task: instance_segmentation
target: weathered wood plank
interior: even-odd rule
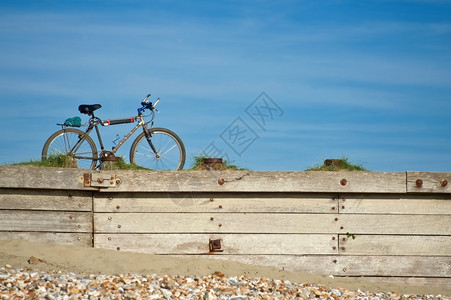
[[[295,255],[226,255],[219,254],[215,255],[209,255],[208,258],[229,261],[236,261],[249,264],[278,267],[282,270],[301,273],[312,273],[327,276],[331,275],[336,276],[355,276],[384,277],[434,277],[451,278],[451,257],[398,256],[325,256],[307,255],[303,256]],[[206,257],[204,256],[192,255],[195,257]]]
[[[205,254],[209,252],[209,240],[221,239],[221,254],[338,254],[338,239],[337,235],[291,234],[280,235],[276,234],[223,234],[219,235],[205,234],[95,234],[94,246],[97,248],[118,249],[125,251],[160,254]]]
[[[339,253],[343,255],[399,255],[424,256],[447,256],[451,257],[451,236],[416,236],[394,235],[356,235],[354,239],[345,235],[340,235],[339,242]]]
[[[157,192],[155,193],[96,193],[94,200],[94,212],[101,212],[206,212],[271,212],[275,213],[280,212],[307,213],[330,213],[334,212],[338,213],[338,194],[286,193],[173,193],[165,193]]]
[[[337,223],[339,230],[342,234],[350,233],[357,234],[400,234],[423,235],[451,235],[451,215],[363,215],[339,214]]]
[[[35,211],[13,210],[0,210],[0,231],[33,231],[37,232],[41,231],[48,232],[92,232],[92,213],[88,212],[70,212],[48,211]]]
[[[451,195],[447,194],[436,194],[432,195],[422,194],[341,194],[339,198],[339,204],[338,206],[340,214],[424,214],[451,214]]]
[[[407,192],[412,193],[451,193],[451,173],[444,173],[422,172],[407,172]]]
[[[94,227],[96,233],[333,233],[338,231],[337,222],[335,221],[336,215],[332,214],[283,214],[277,213],[273,214],[245,213],[123,213],[94,213]]]
[[[92,247],[92,233],[68,233],[46,232],[0,232],[0,240],[23,240],[39,242],[59,244],[81,246],[88,247]]]
[[[94,218],[96,233],[236,233],[329,233],[334,234],[339,233],[344,234],[348,233],[359,234],[403,234],[426,235],[450,235],[451,229],[451,215],[351,215],[343,214],[338,216],[334,214],[288,214],[276,213],[272,214],[258,213],[124,213],[95,213]]]
[[[0,209],[9,209],[18,210],[22,209],[27,210],[54,210],[77,211],[92,211],[92,192],[76,191],[50,190],[11,189],[4,189],[0,188]]]
[[[406,173],[383,173],[361,172],[271,172],[239,171],[193,171],[173,172],[167,171],[163,172],[145,171],[117,171],[116,174],[122,183],[114,189],[114,191],[129,192],[317,192],[334,193],[357,192],[364,193],[377,192],[406,193]],[[103,192],[112,192],[113,188],[99,190]]]
[[[94,172],[82,169],[58,168],[39,167],[27,166],[8,166],[2,165],[0,168],[0,188],[19,188],[42,189],[82,190],[97,190],[96,188],[84,187],[83,174],[87,172]]]

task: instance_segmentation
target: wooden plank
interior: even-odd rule
[[[276,213],[272,214],[256,213],[94,213],[94,227],[96,233],[332,233],[337,232],[337,222],[335,221],[336,215],[332,214],[284,214]]]
[[[54,189],[77,190],[96,190],[98,189],[84,187],[83,174],[90,171],[89,170],[79,169],[42,167],[24,166],[4,166],[0,166],[0,188],[19,188],[42,189]]]
[[[276,171],[266,172],[244,171],[187,171],[177,172],[165,171],[161,172],[149,171],[117,171],[116,176],[122,183],[113,190],[124,192],[250,192],[322,192],[329,193],[352,192],[368,193],[372,192],[401,193],[406,193],[406,173],[343,172],[280,172]],[[103,192],[112,192],[113,188],[99,190]]]
[[[155,193],[95,193],[94,202],[94,212],[219,212],[275,212],[310,213],[330,213],[334,212],[338,213],[338,194],[285,193],[165,193],[157,192]]]
[[[92,232],[92,213],[88,212],[69,212],[47,211],[34,211],[12,210],[0,210],[0,231],[33,231],[38,232],[42,231],[47,232]]]
[[[235,261],[248,264],[277,267],[283,270],[299,273],[312,273],[325,276],[354,276],[385,277],[432,277],[451,278],[451,257],[445,257],[403,256],[342,256],[306,255],[304,256],[294,255],[219,255],[209,255],[208,258],[229,261]],[[195,257],[206,257],[204,256],[192,255]]]
[[[451,235],[451,215],[351,215],[343,214],[338,216],[334,214],[288,214],[276,213],[272,214],[258,213],[123,213],[94,213],[95,231],[99,233],[236,233],[313,233],[392,234],[437,235]]]
[[[338,256],[334,275],[349,276],[388,276],[419,277],[451,277],[451,257],[416,256]]]
[[[339,198],[339,204],[338,206],[340,214],[424,214],[451,214],[451,195],[447,194],[434,194],[430,195],[424,194],[341,194]]]
[[[428,256],[447,256],[451,257],[451,236],[416,236],[394,235],[356,235],[354,239],[345,235],[340,235],[339,240],[339,253],[343,255],[395,255]]]
[[[58,244],[71,245],[88,247],[92,247],[92,233],[67,233],[45,232],[0,232],[0,240],[24,240],[38,242]]]
[[[0,188],[0,209],[8,209],[19,210],[23,209],[28,210],[54,210],[77,211],[92,211],[92,192],[53,190],[40,190],[18,189],[10,189]]]
[[[94,244],[96,248],[102,248],[143,253],[164,254],[205,254],[209,253],[209,240],[221,239],[221,254],[337,254],[338,239],[336,235],[319,234],[285,234],[283,235],[275,234],[187,234],[96,234]]]
[[[425,172],[407,172],[407,192],[412,193],[451,193],[451,173]]]
[[[343,234],[349,233],[356,234],[400,234],[423,235],[451,235],[451,215],[361,215],[339,214],[337,224],[339,228],[339,232]]]

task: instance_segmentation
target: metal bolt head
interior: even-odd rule
[[[344,229],[344,226],[341,226],[340,229]]]
[[[222,224],[220,223],[219,222],[218,227],[222,227]]]
[[[421,188],[423,184],[423,181],[421,179],[417,179],[415,183],[416,185],[416,187]]]
[[[446,187],[448,183],[449,182],[445,179],[443,179],[443,181],[442,179],[440,183],[442,187]]]
[[[225,182],[224,178],[219,178],[218,180],[218,184],[221,185],[223,185]]]
[[[340,184],[343,186],[346,186],[348,182],[347,183],[347,179],[344,179],[344,178],[340,180]]]

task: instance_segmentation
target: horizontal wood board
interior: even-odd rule
[[[0,240],[24,240],[37,242],[58,244],[80,246],[88,247],[92,247],[92,233],[72,233],[50,232],[15,232],[0,232]]]
[[[92,211],[92,192],[84,191],[51,190],[19,189],[12,189],[0,188],[0,209],[17,210],[41,210],[64,211]]]
[[[210,252],[209,245],[210,240],[220,240],[222,254],[245,254],[249,255],[262,254],[338,254],[338,235],[300,234],[224,234],[220,235],[208,234],[95,234],[94,246],[98,248],[117,249],[124,251],[159,254],[206,254]]]
[[[451,215],[374,215],[320,214],[246,213],[94,213],[95,233],[281,233],[327,233],[386,234],[441,235],[450,235],[451,229]]]
[[[451,173],[425,172],[407,172],[407,193],[451,193]],[[417,180],[421,180],[421,186],[417,186]]]
[[[338,213],[338,194],[287,193],[202,193],[165,193],[158,192],[154,193],[96,193],[94,199],[94,212],[120,212],[124,213],[133,212],[226,212],[232,213],[237,212],[270,212],[275,213],[279,212],[302,213],[329,213],[334,212]]]
[[[451,278],[451,257],[398,256],[353,256],[295,255],[229,255],[215,254],[213,255],[193,255],[193,257],[207,257],[213,259],[227,260],[236,261],[248,264],[268,266],[276,266],[283,270],[302,273],[313,273],[320,274],[338,276],[349,276],[390,277],[426,277]]]
[[[58,232],[79,232],[92,233],[92,212],[74,212],[52,211],[34,211],[12,210],[0,210],[0,231],[7,231]]]

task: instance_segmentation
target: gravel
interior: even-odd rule
[[[353,291],[340,288],[329,288],[323,285],[304,283],[294,283],[287,280],[280,280],[265,278],[249,278],[245,276],[226,276],[219,272],[203,277],[190,276],[146,275],[123,274],[107,275],[96,275],[55,272],[40,272],[24,269],[15,269],[8,265],[0,269],[0,299],[140,299],[331,299],[335,300],[340,299],[448,299],[440,295],[421,295],[399,294],[392,292],[382,292],[374,293],[358,290]]]

